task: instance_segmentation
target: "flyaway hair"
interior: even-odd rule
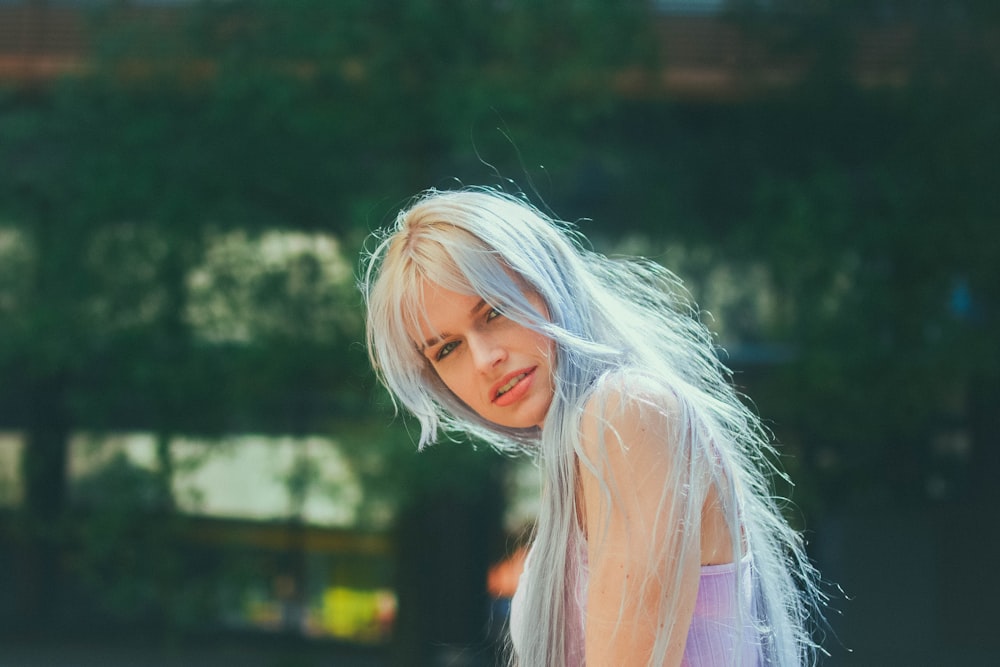
[[[597,476],[608,507],[628,490],[606,464],[617,448],[629,448],[610,425],[637,415],[663,428],[662,455],[671,459],[654,527],[663,537],[637,555],[649,563],[650,580],[638,587],[640,600],[622,600],[622,604],[644,603],[643,597],[679,586],[680,570],[675,563],[700,553],[699,533],[703,503],[714,488],[726,518],[736,563],[747,553],[753,558],[755,608],[746,610],[761,639],[757,658],[761,665],[795,666],[813,662],[816,647],[810,633],[822,596],[798,533],[784,519],[770,486],[774,455],[767,432],[731,387],[729,372],[716,356],[713,340],[676,276],[657,264],[640,259],[612,260],[585,248],[572,225],[551,219],[520,198],[488,189],[425,192],[397,216],[394,224],[374,237],[374,246],[364,260],[360,284],[367,306],[367,344],[373,367],[396,401],[419,420],[421,448],[436,440],[442,431],[470,433],[504,452],[528,452],[537,460],[544,489],[532,550],[532,564],[524,602],[526,624],[516,632],[512,662],[525,667],[564,666],[567,619],[567,545],[581,524],[576,501],[580,465]],[[482,419],[445,387],[410,335],[426,320],[419,285],[426,280],[460,294],[477,295],[515,321],[555,341],[553,398],[542,429],[507,429]],[[685,639],[674,620],[678,615],[676,595],[652,603],[658,629],[648,665],[661,665],[669,645]],[[597,419],[598,446],[585,448],[580,439],[585,419]],[[538,295],[548,312],[538,312],[526,294]],[[600,534],[587,537],[602,547]],[[620,622],[615,632],[633,631]]]

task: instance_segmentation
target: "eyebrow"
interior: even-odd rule
[[[439,335],[430,337],[426,340],[421,348],[421,352],[423,352],[427,349],[434,346],[442,340],[452,335],[452,334],[443,332]],[[486,306],[486,302],[485,299],[480,299],[476,304],[469,312],[469,316],[474,316]]]

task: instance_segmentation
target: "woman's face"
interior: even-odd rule
[[[422,330],[415,335],[417,345],[446,386],[460,399],[484,419],[499,425],[516,428],[541,427],[553,398],[554,344],[552,339],[515,322],[477,296],[453,292],[425,280],[420,287],[426,314]],[[527,294],[528,299],[542,314],[548,314],[538,295]]]

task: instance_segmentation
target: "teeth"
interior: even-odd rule
[[[522,373],[512,379],[498,390],[496,396],[498,397],[504,394],[512,388],[521,380],[526,377],[527,373]]]

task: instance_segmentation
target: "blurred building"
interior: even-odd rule
[[[755,31],[746,30],[745,17],[730,12],[724,0],[650,0],[650,21],[654,22],[660,41],[662,66],[657,70],[624,70],[617,77],[621,92],[637,96],[666,95],[678,100],[724,102],[779,91],[800,80],[816,56],[814,45],[791,42],[788,48],[775,48],[781,40],[769,39],[766,45]],[[3,0],[0,4],[0,79],[25,85],[45,85],[61,76],[86,73],[95,48],[87,16],[97,7],[112,5],[107,3],[67,0]],[[886,11],[883,21],[858,25],[846,62],[851,75],[864,86],[894,86],[906,83],[914,60],[916,30],[910,21]],[[113,4],[111,20],[161,21],[166,27],[191,0],[135,0]],[[781,31],[781,21],[776,21],[775,29]]]

